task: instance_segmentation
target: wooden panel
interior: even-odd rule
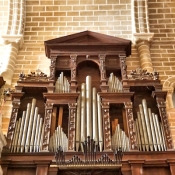
[[[34,168],[8,168],[7,175],[35,175],[36,171],[36,169]]]
[[[171,175],[170,171],[168,167],[150,167],[146,168],[143,168],[143,175]]]
[[[62,69],[66,68],[70,68],[70,58],[66,57],[62,57],[64,58],[58,58],[56,64],[56,68],[61,68]]]

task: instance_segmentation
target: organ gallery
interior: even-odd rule
[[[4,148],[1,161],[2,168],[5,175],[18,174],[34,174],[38,175],[45,174],[51,175],[66,174],[86,175],[101,174],[111,175],[115,174],[122,175],[142,175],[153,174],[170,175],[175,173],[174,158],[174,150],[165,106],[166,92],[162,90],[158,72],[148,72],[139,68],[130,72],[127,69],[126,59],[131,55],[131,41],[89,31],[86,31],[75,34],[50,40],[44,42],[45,52],[46,56],[50,59],[50,75],[47,75],[40,70],[27,75],[21,72],[15,90],[12,94],[12,104],[13,106],[8,130],[7,139],[8,146]]]

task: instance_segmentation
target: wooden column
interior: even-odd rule
[[[121,54],[119,55],[120,61],[121,72],[122,80],[127,79],[128,79],[127,75],[127,71],[126,60],[126,55],[125,54]]]
[[[44,131],[43,140],[42,151],[49,151],[49,141],[50,137],[51,123],[52,112],[53,108],[53,104],[51,103],[46,103],[45,106],[45,111],[44,126]]]
[[[19,108],[20,106],[20,98],[22,95],[23,97],[23,93],[18,93],[20,97],[17,97],[19,98],[14,98],[13,103],[12,101],[12,105],[13,105],[10,119],[7,135],[7,146],[10,147],[13,137],[15,129],[16,122]]]
[[[77,75],[76,71],[77,63],[76,64],[77,56],[78,55],[70,55],[71,60],[70,58],[71,66],[71,83],[70,88],[71,92],[76,92],[77,86],[76,73]]]
[[[111,142],[111,128],[110,123],[109,108],[109,103],[103,102],[102,103],[102,108],[103,124],[103,129],[104,145],[104,152],[107,151],[107,152],[112,151]]]
[[[157,104],[159,111],[159,115],[160,113],[161,120],[163,127],[165,138],[167,149],[168,150],[172,150],[173,148],[172,136],[171,135],[170,128],[168,120],[168,118],[166,110],[166,106],[165,101],[167,92],[163,91],[155,91],[152,93],[153,97],[156,97]]]
[[[69,121],[68,126],[68,151],[75,151],[75,125],[76,113],[76,109],[77,103],[69,103],[69,119],[68,123]]]
[[[106,69],[105,61],[106,55],[102,54],[100,54],[99,57],[100,66],[101,80],[101,87],[100,85],[101,89],[101,92],[107,92],[109,87],[107,84]]]
[[[127,121],[128,134],[130,142],[130,150],[138,150],[136,138],[136,133],[134,127],[133,113],[133,109],[132,102],[128,102],[124,103],[124,104],[126,115],[126,121],[127,119],[126,123]]]
[[[56,57],[53,57],[52,55],[51,59],[50,72],[50,76],[49,80],[55,80],[55,75],[56,61]]]

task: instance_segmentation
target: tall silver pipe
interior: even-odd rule
[[[153,151],[153,144],[151,131],[149,118],[147,106],[146,99],[143,99],[142,102],[143,108],[145,119],[146,125],[148,136],[148,140],[149,146],[151,151]]]
[[[92,103],[92,99],[91,94],[92,96],[91,83],[91,78],[92,77],[88,76],[86,78],[86,115],[87,123],[86,121],[87,129],[86,127],[87,131],[87,138],[89,135],[91,139],[92,137],[92,106],[91,108]]]
[[[81,96],[79,95],[77,102],[77,108],[76,123],[76,151],[78,152],[80,144],[80,130],[81,124],[80,126],[81,120],[81,107],[80,109],[81,105]]]
[[[21,147],[21,152],[24,152],[24,146],[26,141],[27,133],[29,118],[31,110],[31,105],[29,102],[27,105],[26,117],[25,121],[23,134],[22,138]]]
[[[143,132],[145,143],[146,151],[149,151],[149,147],[148,136],[146,127],[146,123],[145,119],[142,105],[140,103],[139,108],[141,119],[142,124],[143,128]]]

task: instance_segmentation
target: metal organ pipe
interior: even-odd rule
[[[153,113],[150,108],[147,108],[147,104],[145,99],[143,99],[142,102],[142,104],[139,104],[139,110],[137,113],[137,117],[135,121],[137,137],[138,137],[138,142],[139,150],[142,151],[164,151],[167,149],[166,147],[164,135],[162,127],[162,123],[158,121],[158,115]],[[139,141],[140,139],[140,143]]]
[[[36,99],[32,99],[32,104],[28,103],[27,106],[27,110],[25,111],[23,111],[22,117],[17,120],[16,124],[15,131],[11,147],[11,152],[36,152],[40,151],[41,141],[41,137],[42,139],[43,135],[41,135],[40,131],[43,125],[43,120],[38,113],[38,107],[35,107],[36,103]]]

